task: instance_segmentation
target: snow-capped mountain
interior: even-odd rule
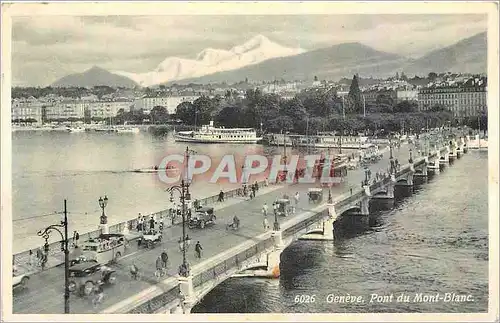
[[[159,64],[155,70],[150,72],[137,74],[120,71],[113,71],[114,74],[125,76],[133,80],[143,86],[149,86],[190,78],[199,77],[219,72],[234,70],[247,66],[260,63],[271,58],[286,57],[300,54],[306,51],[300,48],[291,48],[285,47],[273,42],[263,35],[258,35],[241,45],[236,46],[228,50],[208,48],[200,52],[194,60],[176,57],[169,57]]]

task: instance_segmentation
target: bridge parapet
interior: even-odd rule
[[[199,265],[197,273],[193,275],[193,289],[198,289],[208,282],[218,281],[227,278],[222,276],[230,270],[232,275],[235,268],[238,271],[244,270],[244,262],[253,257],[273,248],[274,244],[274,238],[270,236],[263,240],[255,242],[253,240],[251,244],[244,243],[221,255]]]

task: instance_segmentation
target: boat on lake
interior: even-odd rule
[[[268,136],[267,140],[270,146],[282,146],[286,143],[287,146],[296,147],[326,148],[359,149],[366,149],[372,147],[371,143],[367,142],[367,137],[361,136],[341,136],[329,133],[321,133],[317,135],[302,135],[286,134],[288,135],[280,134],[273,134]]]
[[[202,126],[201,129],[192,131],[184,131],[174,132],[174,138],[176,142],[212,143],[228,143],[249,144],[256,143],[263,138],[257,136],[256,130],[252,128],[219,128],[215,127],[213,121],[210,121],[210,124]]]
[[[77,133],[84,132],[87,130],[83,127],[69,127],[67,128],[68,132],[73,133]]]
[[[136,127],[115,127],[114,130],[114,132],[121,133],[139,133],[140,131],[140,129]]]
[[[154,173],[165,172],[170,174],[171,173],[176,173],[180,170],[176,167],[174,166],[168,166],[165,168],[160,168],[157,166],[153,166],[155,167],[147,168],[134,169],[132,172],[139,173]]]

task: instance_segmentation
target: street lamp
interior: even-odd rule
[[[173,195],[174,191],[178,192],[180,195],[180,199],[182,206],[182,238],[179,242],[180,248],[182,244],[183,259],[182,263],[179,267],[179,275],[184,277],[188,277],[190,272],[189,265],[186,258],[186,253],[187,249],[186,245],[189,245],[191,240],[186,234],[186,221],[187,207],[186,203],[191,200],[191,195],[189,191],[189,187],[190,183],[188,171],[189,169],[189,161],[190,153],[196,153],[187,147],[186,148],[186,180],[182,179],[180,185],[176,185],[166,189],[166,191],[170,193],[170,202],[174,201]]]
[[[191,200],[191,196],[189,192],[189,185],[183,178],[180,185],[173,186],[166,189],[166,191],[170,193],[170,202],[174,201],[173,195],[174,191],[178,192],[180,195],[180,199],[182,206],[182,240],[179,242],[183,244],[182,245],[183,261],[179,268],[179,275],[185,277],[189,277],[189,265],[186,258],[186,246],[188,238],[186,236],[186,227],[185,229],[186,221],[186,201]]]
[[[390,172],[391,174],[395,172],[394,171],[395,166],[393,157],[392,142],[392,134],[389,134],[389,138],[390,154],[390,159],[389,157],[390,165]]]
[[[365,179],[364,184],[367,185],[368,185],[368,172],[369,172],[368,168],[365,168]]]
[[[107,222],[107,217],[105,214],[105,207],[107,206],[108,200],[107,196],[105,194],[104,200],[101,196],[98,201],[99,205],[102,210],[102,213],[100,219],[100,224],[102,225],[106,225],[108,221]]]
[[[278,211],[275,209],[274,213],[275,219],[274,217],[273,231],[278,231],[280,230],[280,226],[278,220],[278,214],[277,216]]]
[[[57,231],[61,236],[61,249],[64,253],[65,282],[64,286],[64,313],[69,315],[70,311],[69,299],[70,295],[69,284],[69,258],[68,235],[67,205],[66,198],[64,201],[64,220],[59,224],[51,225],[42,230],[38,231],[37,235],[45,239],[44,250],[47,258],[48,254],[49,248],[48,240],[52,231]],[[64,229],[64,234],[63,234],[59,228]]]
[[[285,178],[286,176],[288,171],[287,170],[287,156],[286,149],[287,145],[286,140],[286,135],[290,134],[289,133],[288,131],[284,132],[282,128],[281,133],[283,134],[284,144],[284,164],[285,162],[284,169]]]

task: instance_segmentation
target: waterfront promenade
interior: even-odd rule
[[[189,250],[187,255],[193,271],[198,264],[264,232],[261,209],[264,203],[271,205],[274,200],[286,193],[291,196],[298,191],[301,196],[297,211],[294,215],[286,218],[279,217],[279,221],[284,221],[311,209],[306,194],[311,184],[295,184],[275,188],[266,192],[261,190],[254,200],[250,201],[229,202],[217,211],[217,224],[212,227],[208,227],[203,230],[189,230],[188,234],[193,240],[193,245],[199,240],[204,249],[201,261],[194,258],[194,250]],[[137,249],[137,244],[131,242],[129,252],[120,259],[119,263],[113,266],[117,271],[117,284],[104,289],[105,296],[102,304],[97,308],[93,307],[89,298],[81,298],[71,294],[71,313],[98,313],[153,286],[163,287],[154,276],[155,264],[156,259],[164,248],[169,255],[169,276],[175,276],[182,257],[179,251],[177,242],[181,234],[181,226],[173,226],[164,230],[163,243],[154,249]],[[63,307],[63,280],[64,270],[59,266],[34,275],[32,275],[27,289],[16,291],[13,296],[13,313],[62,313]],[[331,188],[333,197],[349,192],[351,188],[356,192],[361,190],[361,182],[365,177],[363,169],[349,171],[346,183]],[[386,151],[382,160],[370,167],[373,174],[379,171],[387,171],[389,164],[389,153]],[[400,150],[394,149],[394,157],[400,160],[401,164],[405,164],[409,156],[408,145],[403,145]],[[128,266],[134,262],[141,270],[141,280],[137,281],[131,280],[128,273]],[[225,224],[230,222],[235,214],[241,219],[241,227],[239,231],[225,231]],[[268,219],[271,226],[274,220],[271,214]],[[324,202],[329,194],[325,189]]]

